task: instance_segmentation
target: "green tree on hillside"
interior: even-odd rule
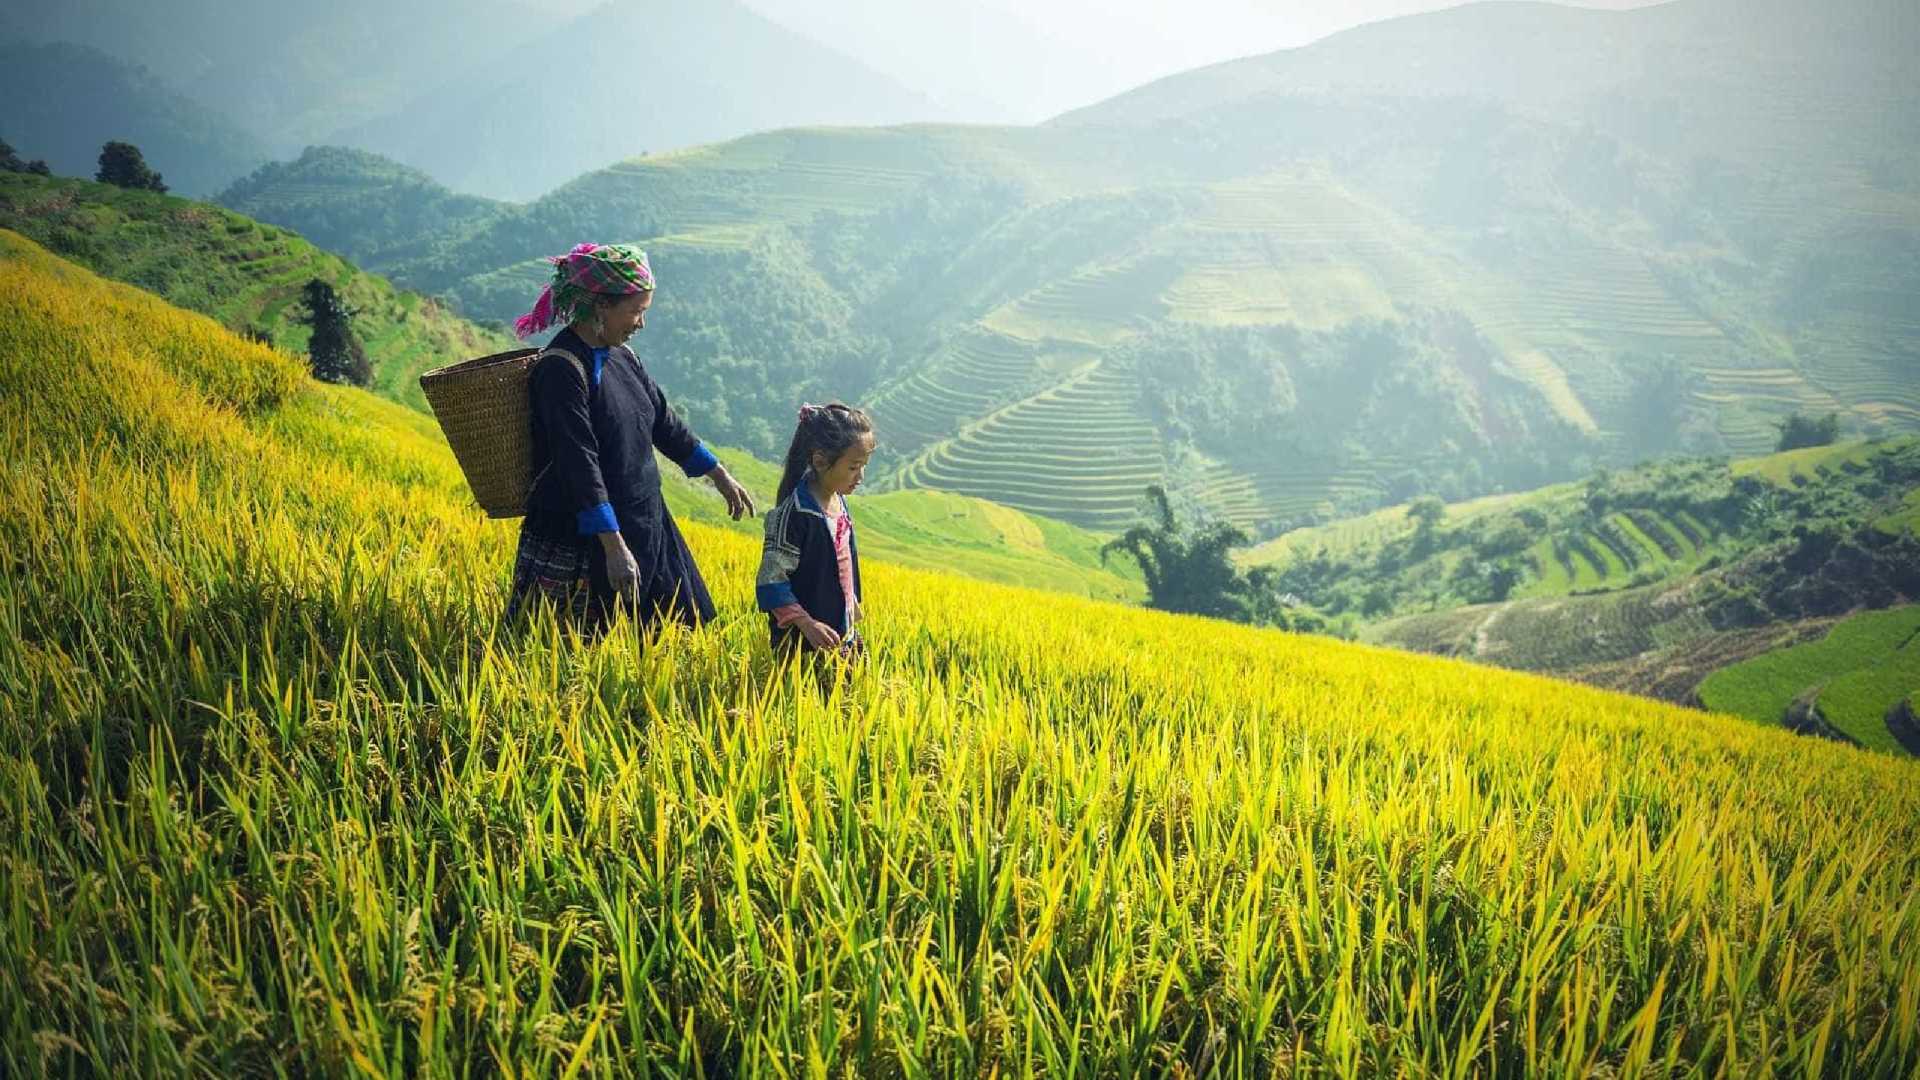
[[[1407,511],[1407,517],[1415,523],[1412,557],[1418,559],[1431,552],[1435,544],[1437,530],[1446,513],[1445,503],[1435,495],[1423,495],[1412,502]]]
[[[1151,521],[1135,526],[1101,548],[1103,562],[1115,551],[1128,555],[1140,566],[1149,589],[1149,605],[1162,610],[1249,621],[1268,608],[1260,595],[1271,582],[1269,574],[1253,580],[1237,572],[1228,554],[1232,548],[1246,544],[1249,538],[1242,530],[1226,522],[1211,522],[1197,526],[1178,520],[1163,488],[1154,484],[1145,491],[1153,515]]]
[[[3,139],[0,139],[0,172],[29,173],[45,176],[51,175],[49,167],[44,160],[37,159],[30,161],[20,158],[14,148]]]
[[[108,141],[103,147],[98,159],[99,168],[95,180],[124,188],[165,193],[169,188],[163,183],[161,174],[151,169],[145,162],[140,150],[132,144],[118,141]]]
[[[1839,418],[1837,413],[1831,412],[1817,419],[1796,411],[1775,426],[1780,433],[1776,450],[1784,451],[1808,447],[1831,445],[1839,438]]]
[[[1690,425],[1694,421],[1693,405],[1697,379],[1683,363],[1670,356],[1648,358],[1632,355],[1622,359],[1632,373],[1633,381],[1621,413],[1620,425],[1634,454],[1655,457],[1682,449],[1686,443]]]
[[[351,318],[353,314],[328,282],[315,277],[303,287],[304,310],[300,320],[312,330],[309,347],[310,363],[314,376],[323,381],[366,387],[372,378],[371,367],[361,344],[352,331]]]

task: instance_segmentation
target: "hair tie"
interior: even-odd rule
[[[808,403],[804,403],[800,405],[798,412],[798,418],[800,422],[805,422],[814,415],[821,411],[821,406]]]

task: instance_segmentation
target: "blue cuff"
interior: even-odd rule
[[[603,502],[593,507],[579,512],[576,517],[577,530],[582,535],[592,535],[619,531],[619,526],[610,503]]]
[[[760,610],[769,612],[788,605],[798,603],[790,582],[774,582],[756,586],[756,602]]]
[[[714,454],[702,443],[697,443],[695,451],[681,467],[689,478],[698,478],[713,470],[719,463]]]

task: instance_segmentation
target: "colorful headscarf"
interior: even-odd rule
[[[517,336],[525,338],[553,326],[574,322],[589,313],[595,295],[623,296],[654,289],[655,281],[645,252],[636,246],[623,244],[604,245],[582,242],[565,255],[547,258],[555,267],[553,280],[542,292],[530,312],[515,321]]]

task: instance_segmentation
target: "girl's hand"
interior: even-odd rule
[[[829,626],[817,620],[809,618],[799,622],[800,631],[807,642],[815,648],[824,651],[836,650],[842,640],[839,633]]]
[[[639,587],[639,568],[635,559],[620,533],[616,531],[599,534],[605,555],[608,582],[615,595],[631,602],[637,602]]]
[[[745,488],[735,481],[722,465],[716,465],[709,475],[714,486],[725,498],[730,517],[734,520],[739,520],[743,515],[750,516],[755,515],[755,505],[750,495]]]

